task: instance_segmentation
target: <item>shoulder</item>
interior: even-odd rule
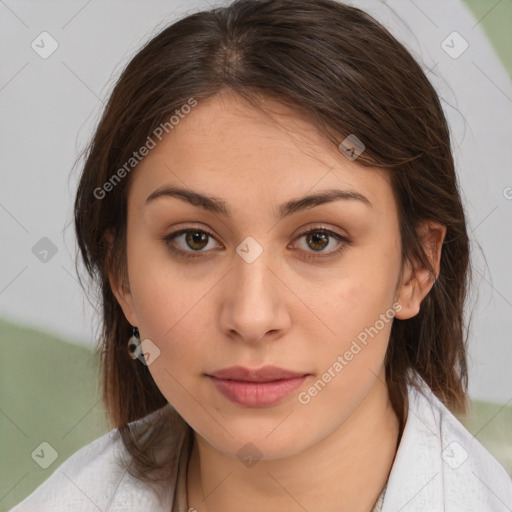
[[[475,510],[475,503],[480,504],[477,510],[510,511],[512,507],[512,478],[501,464],[428,388],[426,393],[421,395],[420,399],[424,405],[427,417],[431,415],[433,425],[439,428],[441,456],[444,485],[445,501],[447,505],[455,510]],[[428,405],[433,405],[429,411]]]
[[[512,510],[512,480],[504,468],[433,393],[426,383],[418,376],[419,390],[411,386],[409,390],[409,410],[406,424],[390,475],[383,512],[387,512],[398,507],[402,512],[442,510],[449,512],[503,512]]]
[[[149,486],[138,480],[128,473],[126,462],[129,458],[118,430],[114,429],[78,450],[60,465],[46,480],[21,502],[8,512],[70,512],[85,512],[103,510],[109,510],[110,512],[150,510],[157,512],[170,509],[170,505],[161,501]],[[174,449],[179,452],[180,444],[177,437]],[[172,494],[172,485],[170,481],[171,487],[168,491]]]
[[[9,512],[56,511],[73,510],[80,511],[104,509],[106,504],[105,499],[115,487],[123,475],[122,469],[116,464],[116,453],[121,451],[121,441],[118,437],[118,433],[115,429],[78,450],[66,460],[38,487],[26,498]]]

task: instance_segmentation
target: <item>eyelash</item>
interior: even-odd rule
[[[335,256],[343,251],[347,245],[349,245],[353,242],[347,238],[340,235],[339,234],[324,227],[315,227],[300,234],[296,239],[297,240],[309,234],[316,233],[321,233],[333,238],[340,242],[338,248],[327,253],[314,253],[312,254],[307,251],[303,258],[307,260],[319,260]],[[173,246],[172,243],[173,239],[182,234],[191,232],[198,233],[203,233],[214,239],[215,239],[214,235],[204,229],[192,228],[184,228],[167,235],[161,239],[165,246],[174,254],[181,258],[188,259],[199,258],[204,251],[184,251]]]

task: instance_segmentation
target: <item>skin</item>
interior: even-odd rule
[[[128,197],[127,278],[111,275],[111,286],[129,322],[140,329],[141,340],[150,339],[161,352],[148,368],[163,394],[195,431],[195,441],[187,473],[189,506],[201,512],[264,510],[361,512],[371,510],[388,477],[396,452],[400,432],[398,419],[389,401],[383,365],[392,323],[388,322],[308,404],[299,403],[298,394],[308,390],[350,347],[353,340],[396,304],[396,319],[406,319],[416,315],[434,280],[427,270],[408,263],[402,267],[398,213],[388,171],[363,167],[347,159],[305,120],[286,107],[267,98],[266,107],[271,109],[278,124],[234,95],[223,93],[197,105],[141,162],[133,175]],[[269,364],[311,374],[301,388],[276,405],[254,409],[234,404],[219,393],[205,374],[234,364],[254,368]],[[372,205],[356,200],[335,201],[297,212],[277,222],[274,213],[282,203],[330,188],[349,189],[365,196]],[[146,204],[146,197],[163,185],[176,185],[223,199],[233,212],[231,217],[209,212],[174,197],[161,197]],[[432,264],[438,273],[445,227],[426,221],[419,229]],[[174,246],[200,256],[189,260],[175,256],[161,238],[185,227],[212,233],[203,243],[188,244],[184,234],[174,239]],[[263,247],[262,255],[249,264],[235,250],[248,235]],[[338,254],[333,253],[341,244],[331,235],[319,244],[303,233],[321,226],[349,239]],[[263,454],[256,464],[247,468],[235,454],[249,441]]]

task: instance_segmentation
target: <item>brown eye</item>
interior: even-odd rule
[[[344,237],[337,233],[325,228],[314,228],[304,233],[297,238],[297,240],[304,239],[303,247],[298,246],[304,254],[300,257],[307,259],[317,259],[326,258],[337,255],[339,253],[348,245],[352,243],[348,238]],[[333,245],[329,251],[325,249]]]
[[[204,250],[211,240],[215,240],[213,235],[203,230],[190,228],[180,230],[165,236],[162,240],[167,247],[172,253],[185,258],[190,258],[199,257],[210,251]]]
[[[314,228],[300,235],[297,240],[305,239],[305,247],[299,247],[301,253],[301,257],[305,259],[317,259],[326,258],[337,255],[348,245],[352,243],[348,238],[344,237],[337,233],[325,228]],[[210,255],[211,251],[207,249],[210,241],[215,241],[215,237],[210,233],[200,229],[189,228],[179,230],[164,237],[162,240],[168,249],[174,254],[182,258],[193,258]],[[327,250],[332,244],[335,247]],[[217,244],[217,248],[222,247]]]
[[[329,236],[322,232],[311,232],[306,234],[306,242],[310,248],[316,251],[320,251],[324,249],[328,246],[329,242]]]
[[[190,248],[194,250],[201,250],[207,245],[209,236],[207,233],[200,231],[189,231],[185,233],[185,241]]]

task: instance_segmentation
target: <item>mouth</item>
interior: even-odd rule
[[[233,403],[248,407],[267,407],[277,404],[303,384],[306,379],[310,374],[288,370],[272,366],[265,367],[258,369],[251,369],[238,366],[219,370],[207,375],[217,389],[222,395]]]

